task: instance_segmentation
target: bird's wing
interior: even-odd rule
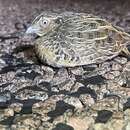
[[[122,31],[118,30],[111,25],[110,23],[103,19],[89,15],[87,16],[74,16],[67,20],[66,21],[63,26],[59,29],[59,36],[62,44],[59,45],[64,46],[64,52],[65,52],[71,56],[74,55],[79,58],[78,59],[80,64],[89,64],[94,63],[101,62],[105,60],[110,59],[116,55],[119,54],[120,49],[121,51],[120,44],[124,43],[123,42],[123,36],[121,35]],[[70,52],[68,51],[71,50]],[[72,51],[72,55],[71,53]]]

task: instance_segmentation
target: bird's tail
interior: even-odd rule
[[[129,34],[125,32],[122,33],[122,34],[125,40],[125,43],[123,48],[122,51],[123,52],[127,55],[130,56],[130,34]]]
[[[130,52],[128,48],[128,46],[127,46],[123,48],[122,51],[123,52],[128,56],[130,56]]]

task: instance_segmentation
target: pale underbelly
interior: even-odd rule
[[[73,67],[77,66],[86,65],[97,63],[101,63],[107,60],[111,59],[117,55],[119,54],[117,52],[114,56],[114,54],[110,56],[106,55],[98,56],[100,57],[92,56],[91,57],[88,55],[84,56],[79,59],[78,61],[65,59],[62,57],[58,55],[56,55],[56,54],[53,50],[46,48],[42,46],[41,47],[36,46],[35,48],[38,56],[41,61],[48,64],[48,65],[52,65],[51,66],[60,68],[63,67]],[[92,57],[94,58],[91,58]]]

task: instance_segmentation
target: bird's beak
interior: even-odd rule
[[[38,32],[39,30],[32,26],[31,26],[26,30],[26,34],[33,34]]]

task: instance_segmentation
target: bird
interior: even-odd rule
[[[59,12],[61,13],[53,12],[43,12],[35,18],[27,29],[25,34],[35,34],[39,37],[38,38],[34,40],[34,45],[36,54],[43,63],[46,63],[51,66],[60,68],[65,67],[73,67],[87,65],[95,64],[99,64],[105,61],[110,60],[118,55],[123,52],[124,53],[128,55],[130,54],[129,49],[128,51],[127,45],[129,45],[130,41],[130,34],[124,31],[121,27],[115,26],[106,20],[97,16],[90,14],[85,13],[67,12]]]

